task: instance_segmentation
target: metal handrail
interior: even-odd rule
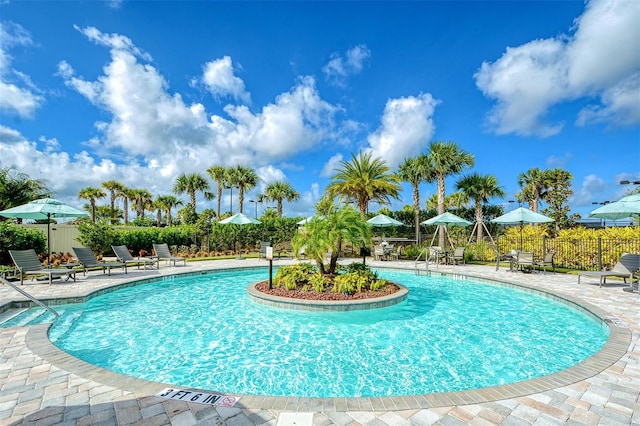
[[[55,315],[55,317],[59,317],[59,313],[47,305],[43,302],[39,300],[24,290],[5,279],[0,276],[0,282],[7,285],[20,293],[38,305]]]
[[[426,249],[422,249],[424,250],[421,250],[414,262],[414,267],[416,274],[419,272],[418,267],[418,263],[424,252],[425,255],[425,261],[426,271],[429,271],[428,262],[428,255],[427,257],[428,250]]]

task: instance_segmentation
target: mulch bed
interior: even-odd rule
[[[283,287],[268,289],[268,281],[262,281],[255,285],[256,290],[273,296],[286,297],[295,299],[314,300],[357,300],[378,298],[396,293],[400,289],[395,283],[387,283],[384,287],[377,291],[367,291],[346,295],[343,293],[337,293],[329,291],[321,292],[317,292],[312,289],[308,291],[304,291],[300,288],[293,290],[288,290]]]

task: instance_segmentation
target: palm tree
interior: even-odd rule
[[[130,200],[132,201],[136,198],[132,188],[124,187],[118,191],[118,196],[123,199],[123,219],[125,225],[129,223],[129,209],[128,205]]]
[[[132,211],[136,211],[138,217],[143,218],[145,215],[145,210],[150,210],[154,208],[153,200],[152,199],[152,194],[148,190],[144,189],[132,189],[131,191],[132,199],[131,197],[132,205]]]
[[[196,208],[196,192],[208,190],[210,186],[208,182],[201,174],[197,173],[188,174],[182,173],[177,179],[173,189],[176,194],[188,193],[190,200],[195,212]]]
[[[331,198],[338,196],[348,202],[354,201],[363,215],[367,213],[369,201],[376,201],[382,204],[387,204],[391,198],[398,198],[401,187],[399,179],[396,175],[389,173],[389,168],[384,160],[377,158],[373,158],[370,152],[360,152],[357,158],[352,152],[352,162],[340,161],[340,168],[336,169],[337,173],[332,177],[332,181],[325,190]]]
[[[283,204],[283,200],[290,202],[298,200],[300,197],[299,193],[288,183],[283,181],[279,181],[269,184],[266,188],[264,194],[259,197],[270,202],[277,201],[277,208],[278,216],[282,218],[283,210],[282,208]]]
[[[522,187],[522,191],[518,194],[517,198],[522,201],[527,201],[531,210],[538,213],[539,207],[539,201],[545,198],[549,187],[549,174],[537,168],[533,168],[525,172],[520,174],[518,178],[518,184]]]
[[[154,203],[157,210],[158,210],[157,217],[158,226],[160,226],[161,216],[163,210],[166,214],[166,225],[171,227],[172,223],[172,219],[171,210],[179,205],[183,204],[181,200],[176,197],[172,195],[165,195],[163,196],[158,196]]]
[[[207,172],[212,179],[217,183],[217,219],[220,221],[222,192],[224,187],[227,186],[227,177],[228,175],[226,167],[215,165],[207,169]]]
[[[429,175],[426,180],[429,182],[437,182],[438,206],[438,214],[443,214],[445,211],[445,198],[446,194],[445,185],[445,178],[450,175],[461,173],[467,167],[473,167],[475,160],[474,156],[459,148],[455,142],[443,142],[437,141],[431,143],[427,154]],[[445,230],[441,227],[439,231],[439,245],[444,248],[445,242]]]
[[[106,197],[106,193],[99,188],[91,187],[87,187],[79,191],[78,198],[88,200],[90,204],[90,209],[92,222],[96,223],[96,200],[102,198]]]
[[[234,179],[234,183],[238,186],[239,198],[239,212],[243,213],[244,193],[245,189],[247,190],[251,189],[257,185],[259,178],[255,171],[253,169],[239,165],[237,165],[233,173]]]
[[[32,179],[26,174],[16,171],[9,167],[0,169],[0,211],[27,203],[36,199],[50,197],[51,193],[43,180]]]
[[[372,229],[366,222],[363,215],[350,205],[346,205],[341,208],[332,207],[323,218],[315,218],[310,221],[302,228],[298,229],[292,240],[292,247],[295,253],[299,253],[303,246],[307,256],[315,260],[319,271],[323,274],[335,274],[337,263],[343,240],[349,242],[355,246],[370,246],[372,239]],[[330,266],[326,269],[323,261],[325,254],[331,251]]]
[[[112,224],[116,224],[117,220],[115,212],[115,204],[116,200],[120,195],[124,187],[122,183],[114,180],[110,180],[102,183],[102,187],[108,190],[110,194],[110,202],[111,214],[110,219]]]
[[[504,197],[506,192],[498,185],[497,178],[493,175],[482,175],[478,173],[473,173],[461,178],[456,184],[456,188],[461,191],[467,196],[475,201],[475,214],[477,231],[476,236],[479,243],[483,238],[483,204],[488,202],[491,197]]]
[[[428,162],[426,156],[422,155],[421,156],[408,158],[400,165],[396,174],[402,181],[410,183],[413,189],[413,200],[414,222],[415,235],[416,243],[419,243],[420,231],[420,200],[419,185],[424,182],[428,176]]]

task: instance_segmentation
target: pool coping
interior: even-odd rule
[[[338,397],[324,398],[261,396],[227,393],[195,388],[184,388],[198,392],[212,392],[240,397],[236,408],[311,411],[323,411],[330,410],[340,412],[366,410],[381,411],[432,408],[483,403],[521,397],[551,390],[588,379],[604,371],[626,355],[632,337],[630,330],[605,311],[587,302],[570,297],[509,280],[498,280],[466,274],[464,275],[430,271],[445,276],[455,275],[459,278],[471,279],[492,284],[513,286],[564,302],[582,310],[601,320],[609,329],[609,337],[601,350],[587,359],[569,368],[549,375],[508,384],[462,391],[401,396],[377,397]],[[157,394],[167,387],[176,388],[174,385],[135,378],[101,368],[81,360],[56,347],[48,338],[48,331],[52,324],[42,324],[29,327],[26,336],[26,345],[34,353],[56,366],[73,374],[124,390],[135,393]],[[101,294],[115,287],[140,284],[150,280],[146,278],[116,285],[99,290]],[[248,268],[224,268],[196,273],[203,274],[212,271],[223,271]],[[381,268],[379,269],[396,269],[405,271],[412,268]],[[168,279],[185,274],[162,277]],[[91,299],[93,292],[83,297]]]

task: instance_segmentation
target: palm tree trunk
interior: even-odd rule
[[[157,211],[157,227],[161,227],[161,221],[162,211],[163,210],[159,209]]]
[[[222,187],[223,186],[219,185],[217,187],[217,219],[220,220],[221,216],[221,203],[222,191]]]
[[[244,186],[239,186],[239,212],[242,213],[243,213],[244,195]]]
[[[439,175],[437,178],[438,202],[438,214],[442,214],[445,213],[445,181],[443,175]],[[445,230],[443,227],[439,227],[439,236],[438,240],[439,242],[439,246],[443,248],[445,247]]]
[[[283,206],[282,199],[278,199],[277,202],[277,212],[279,217],[282,217],[283,211]]]
[[[196,196],[195,191],[191,191],[190,193],[190,197],[191,203],[194,209],[194,213],[196,210]]]
[[[172,222],[171,212],[171,208],[168,208],[166,211],[167,222],[167,226],[171,226]]]
[[[416,244],[419,244],[420,230],[420,203],[419,188],[417,184],[414,184],[413,187],[414,212],[414,216],[415,236]]]
[[[123,217],[125,225],[128,224],[129,220],[128,211],[128,198],[125,196],[123,199]]]
[[[479,199],[476,201],[475,216],[476,214],[477,233],[477,240],[478,244],[481,240],[482,242],[483,234],[483,218],[482,205]]]

